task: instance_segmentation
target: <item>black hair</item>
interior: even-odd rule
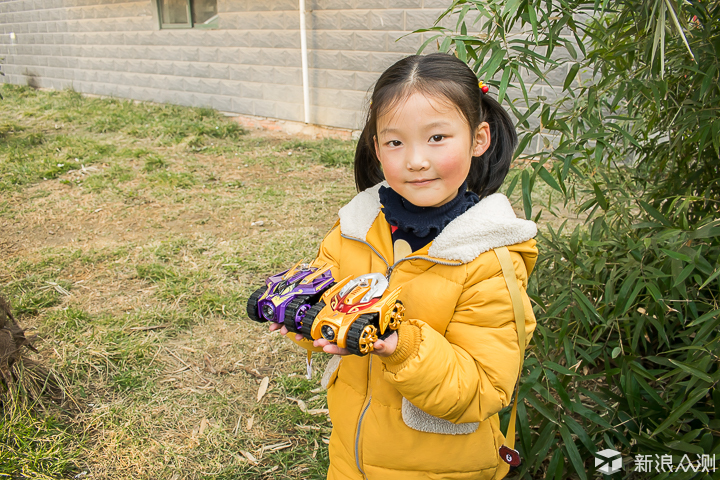
[[[356,148],[354,165],[355,183],[359,192],[385,180],[374,148],[378,118],[406,98],[417,92],[433,97],[446,100],[458,109],[469,125],[472,136],[481,122],[488,122],[490,129],[490,146],[483,155],[473,158],[467,179],[468,189],[482,198],[496,192],[502,184],[508,172],[518,140],[514,125],[509,115],[497,101],[482,91],[478,84],[478,79],[469,67],[455,56],[443,53],[436,53],[422,56],[415,55],[404,58],[387,69],[376,82],[371,98],[366,124],[361,134]]]

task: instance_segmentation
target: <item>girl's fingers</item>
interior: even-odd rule
[[[272,332],[273,331],[277,331],[279,330],[282,335],[286,335],[288,332],[287,328],[283,325],[277,323],[271,322],[269,326],[269,330]]]
[[[324,352],[335,355],[349,355],[350,351],[344,348],[341,348],[323,338],[314,340],[313,345],[316,347],[322,347]]]
[[[344,348],[341,348],[334,344],[329,343],[323,347],[323,352],[335,355],[350,355],[350,351]]]
[[[392,355],[397,347],[398,340],[398,336],[396,332],[395,332],[384,340],[377,340],[373,345],[374,349],[373,353],[374,353],[382,357],[386,357]]]

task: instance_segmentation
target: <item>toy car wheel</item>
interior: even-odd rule
[[[259,315],[258,308],[258,302],[267,289],[267,287],[261,287],[251,294],[247,302],[247,315],[249,319],[258,322],[263,323],[267,321],[266,319]]]
[[[284,324],[288,331],[299,333],[298,325],[301,325],[304,318],[311,306],[308,302],[310,298],[307,296],[298,296],[289,303],[285,311]]]
[[[324,307],[325,306],[325,302],[321,300],[313,306],[306,312],[301,324],[299,332],[306,338],[310,340],[314,340],[311,334],[312,328],[313,323],[317,316]]]
[[[373,351],[373,345],[378,339],[378,329],[375,323],[375,316],[371,314],[363,314],[356,321],[352,323],[347,333],[346,346],[351,353],[359,356],[363,356]]]

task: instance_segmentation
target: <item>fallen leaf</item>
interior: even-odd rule
[[[302,412],[307,413],[308,410],[306,405],[304,401],[296,398],[291,397],[287,397],[287,399],[296,402]]]
[[[328,414],[329,414],[329,410],[326,408],[319,408],[317,409],[310,409],[305,412],[309,414],[311,415]]]
[[[264,377],[261,382],[258,392],[257,396],[257,400],[259,403],[266,393],[269,385],[269,377]]]
[[[251,430],[253,426],[254,420],[254,416],[252,416],[248,419],[246,429],[249,430]]]
[[[257,465],[258,461],[252,454],[247,451],[241,450],[240,453],[250,462]]]
[[[261,452],[261,454],[267,452],[274,452],[288,448],[292,446],[292,442],[281,442],[283,443],[279,443],[262,447]]]
[[[208,421],[207,418],[203,418],[200,425],[199,430],[199,435],[202,436],[208,425]]]
[[[300,429],[301,430],[307,431],[314,430],[316,431],[321,430],[321,427],[312,425],[300,425],[296,424],[296,427]]]

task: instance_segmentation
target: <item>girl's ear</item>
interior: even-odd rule
[[[491,142],[490,129],[488,122],[483,122],[475,129],[473,140],[473,144],[472,157],[478,157],[485,153],[490,146]]]
[[[373,136],[373,145],[377,160],[378,158],[378,161],[380,157],[379,152],[379,148],[377,138],[377,136]]]

